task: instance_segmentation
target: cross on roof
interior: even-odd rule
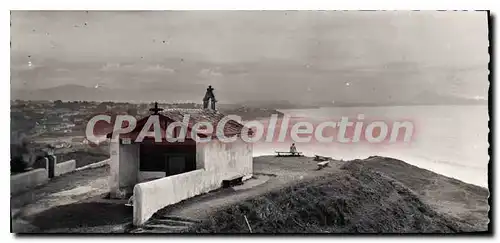
[[[164,108],[159,108],[158,106],[158,102],[155,102],[154,108],[150,108],[149,110],[154,113],[153,114],[153,115],[157,115],[159,111],[162,111],[163,109]]]

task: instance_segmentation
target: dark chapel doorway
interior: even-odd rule
[[[139,171],[158,172],[165,172],[166,176],[170,176],[196,170],[196,144],[187,142],[181,144],[161,143],[140,143],[140,164]]]

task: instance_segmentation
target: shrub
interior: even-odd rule
[[[37,158],[34,148],[30,145],[29,140],[23,139],[18,143],[11,144],[11,173],[16,173],[23,172],[27,170],[33,166]]]

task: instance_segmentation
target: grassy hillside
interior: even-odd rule
[[[263,195],[225,208],[214,213],[209,219],[190,229],[191,232],[206,233],[246,233],[250,232],[244,217],[246,216],[253,233],[406,233],[444,233],[485,230],[462,219],[436,211],[408,186],[384,173],[378,171],[373,167],[365,166],[357,160],[344,164],[342,172],[316,178],[310,181],[301,182],[278,191],[274,191]]]

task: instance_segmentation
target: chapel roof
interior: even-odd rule
[[[188,134],[190,133],[192,128],[194,124],[202,122],[206,122],[211,123],[214,129],[212,136],[216,136],[217,127],[219,123],[226,115],[216,110],[206,109],[188,109],[172,108],[170,109],[165,109],[161,111],[147,116],[137,121],[135,129],[126,136],[124,137],[135,137],[143,128],[150,116],[158,115],[162,132],[162,138],[165,138],[165,130],[168,125],[173,122],[183,122],[184,116],[189,115]],[[244,125],[238,122],[233,120],[229,120],[224,127],[224,134],[228,136],[240,134]],[[112,136],[112,132],[107,134],[108,139]],[[128,134],[121,134],[122,137]]]

